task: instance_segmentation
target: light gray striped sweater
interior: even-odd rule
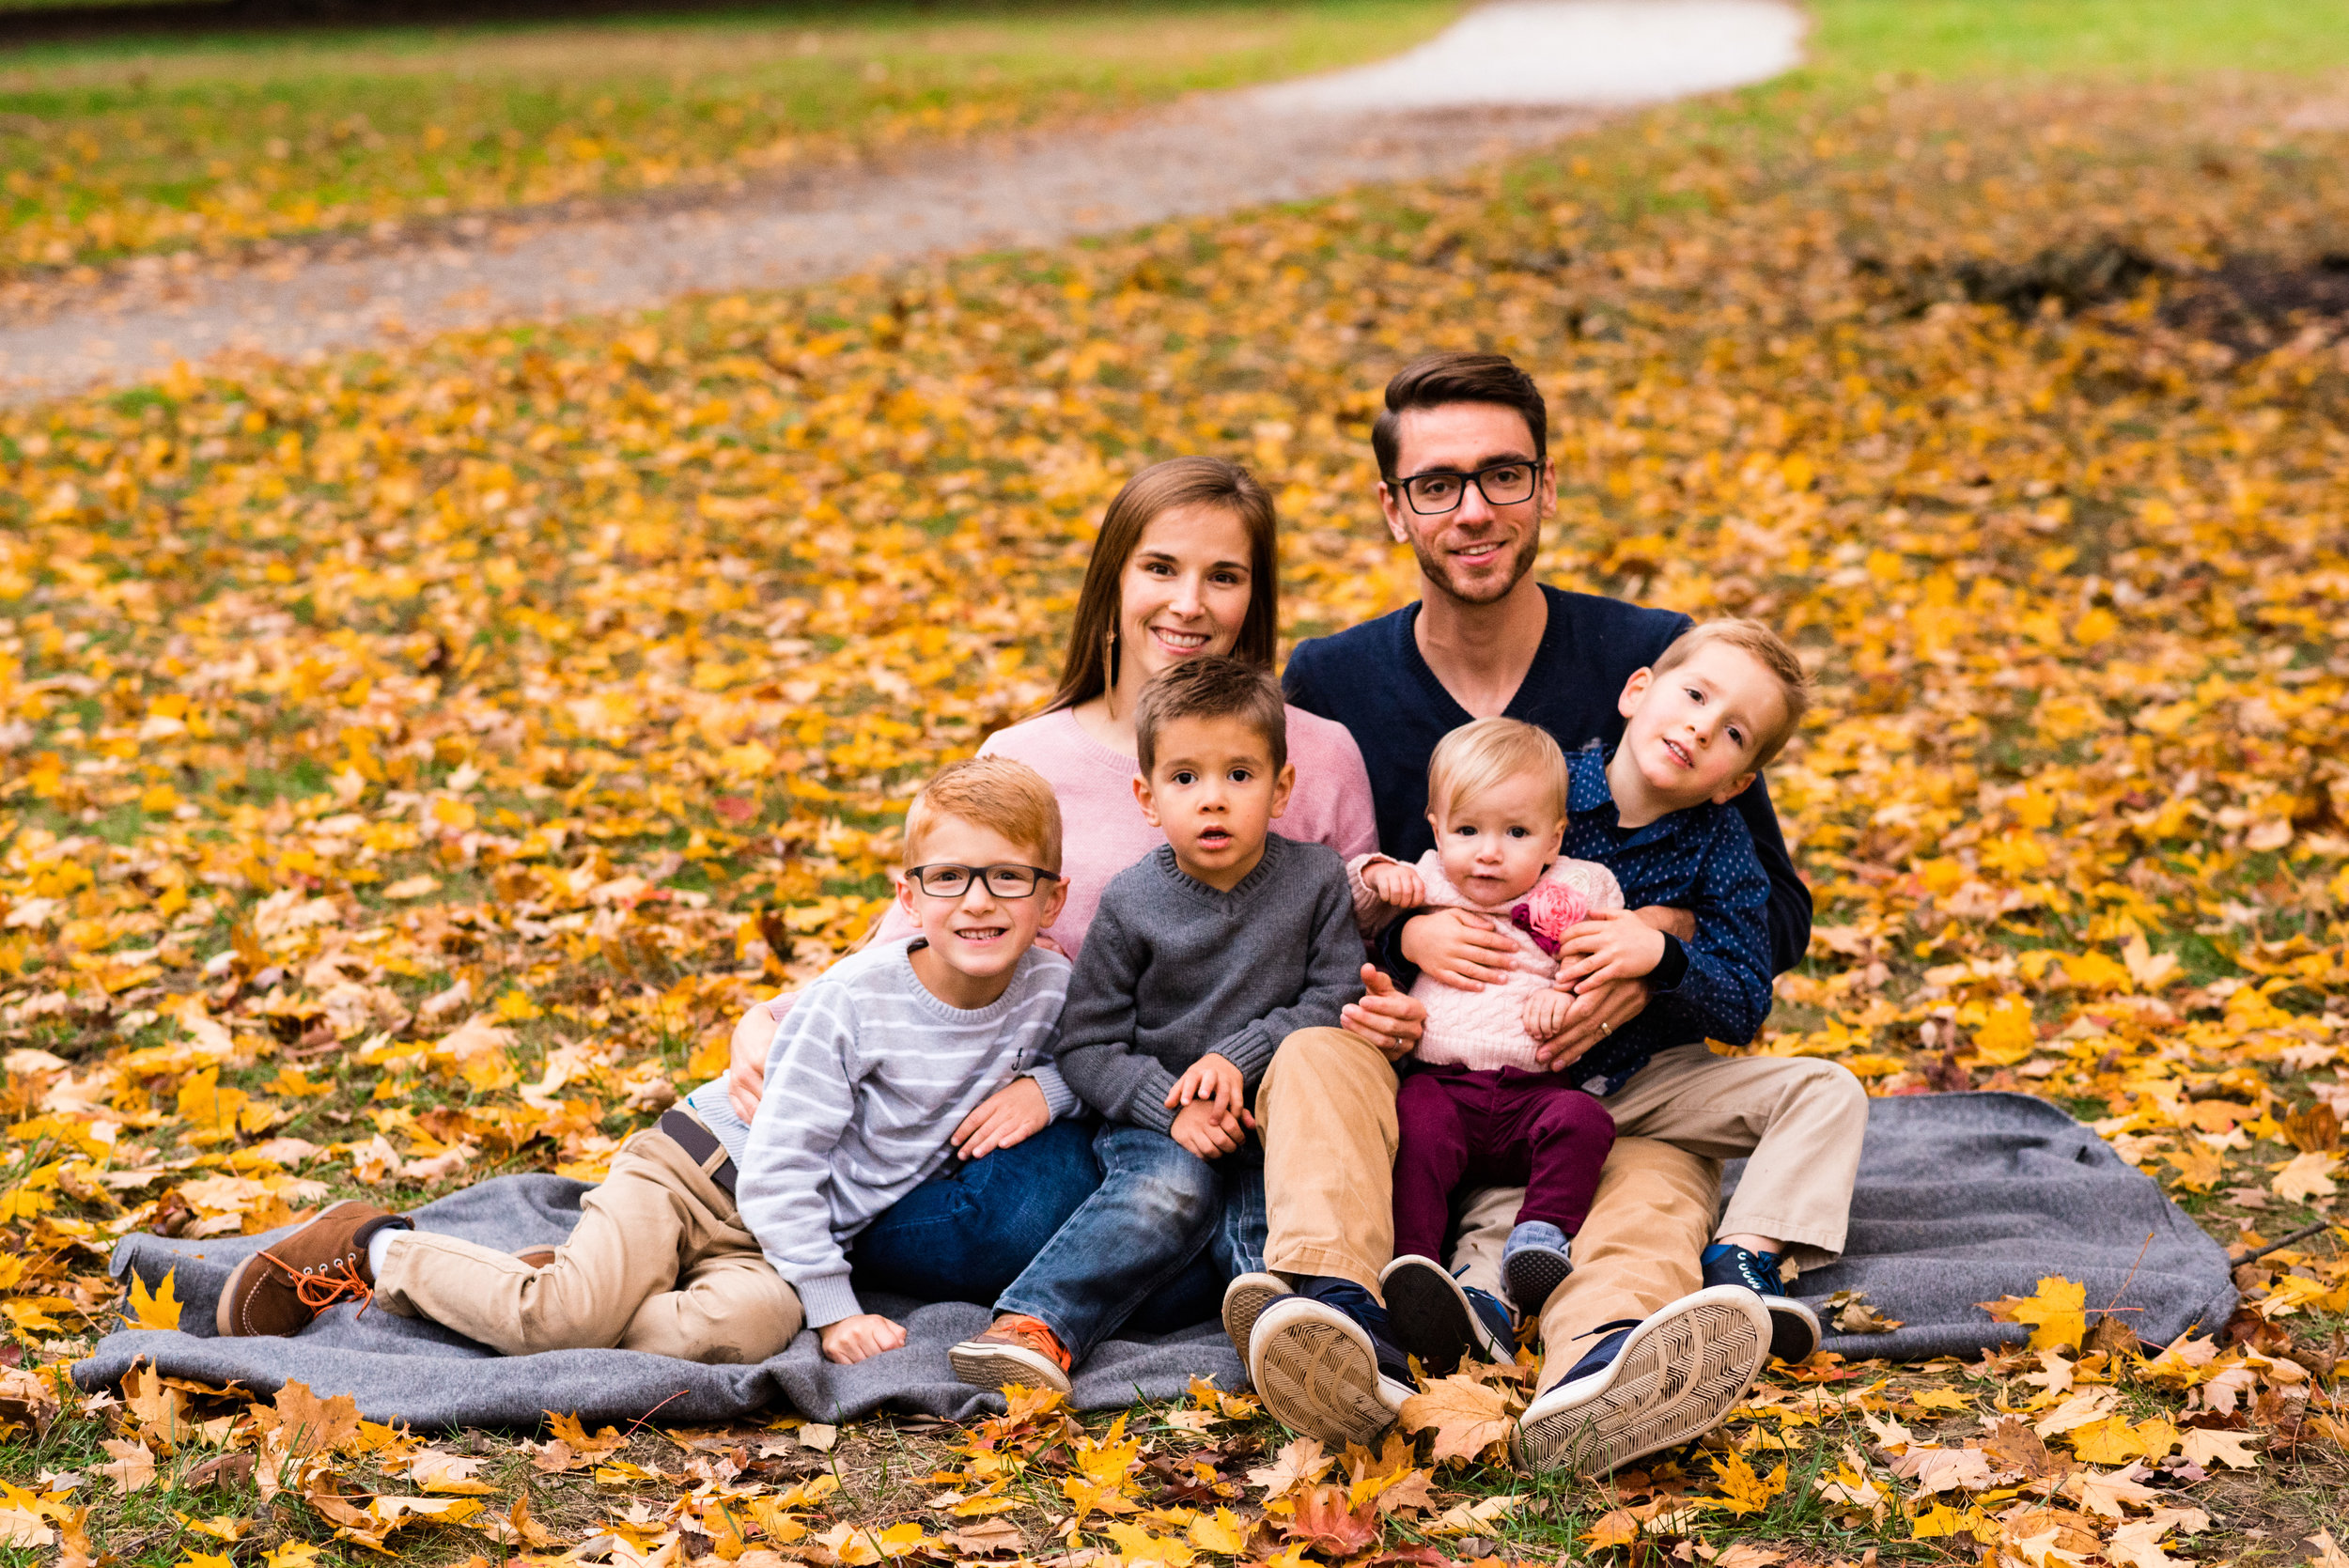
[[[747,1128],[727,1103],[722,1079],[696,1089],[687,1102],[725,1145],[738,1166],[737,1203],[743,1220],[776,1270],[797,1292],[811,1327],[860,1313],[844,1244],[945,1162],[954,1127],[987,1096],[1022,1075],[1036,1079],[1055,1117],[1076,1109],[1076,1098],[1051,1064],[1071,966],[1064,956],[1037,947],[1023,955],[1003,997],[987,1008],[963,1011],[941,1001],[922,985],[907,956],[917,937],[875,945],[840,961],[800,994],[776,1029],[757,1115]]]

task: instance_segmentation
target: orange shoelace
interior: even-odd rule
[[[1072,1358],[1050,1327],[1041,1320],[1026,1314],[1008,1314],[992,1324],[990,1333],[1012,1338],[1024,1346],[1046,1355],[1065,1371],[1070,1367]]]
[[[373,1289],[350,1262],[340,1259],[309,1274],[294,1268],[266,1250],[258,1254],[286,1272],[293,1283],[298,1301],[316,1314],[343,1300],[356,1300],[361,1303],[360,1315],[372,1304]]]

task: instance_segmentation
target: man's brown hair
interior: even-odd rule
[[[1651,668],[1657,677],[1687,661],[1708,644],[1721,643],[1747,652],[1771,675],[1780,687],[1785,711],[1783,720],[1774,732],[1763,737],[1751,766],[1758,770],[1776,758],[1796,732],[1811,703],[1812,678],[1797,654],[1769,627],[1753,619],[1721,619],[1694,626],[1671,644]]]
[[[1486,353],[1437,352],[1413,360],[1392,379],[1385,389],[1385,410],[1373,425],[1372,442],[1381,478],[1391,481],[1402,476],[1397,472],[1401,416],[1408,411],[1462,403],[1485,403],[1514,409],[1523,416],[1531,435],[1536,465],[1547,459],[1547,402],[1532,378],[1505,356]]]
[[[1165,726],[1180,719],[1237,718],[1251,725],[1267,742],[1275,773],[1287,762],[1285,706],[1280,688],[1268,670],[1228,656],[1190,657],[1159,675],[1142,690],[1135,714],[1137,760],[1145,778],[1154,771],[1159,737]]]
[[[940,817],[951,817],[991,831],[1034,854],[1034,866],[1057,874],[1062,866],[1062,819],[1056,797],[1049,782],[1030,765],[1007,757],[981,756],[945,765],[927,781],[910,806],[904,835],[906,865],[919,865],[922,842]]]

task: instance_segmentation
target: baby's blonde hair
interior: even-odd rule
[[[1479,796],[1512,778],[1532,772],[1541,779],[1558,821],[1566,818],[1569,785],[1568,768],[1563,750],[1551,734],[1532,724],[1504,718],[1486,718],[1459,727],[1441,737],[1431,757],[1428,775],[1428,810],[1439,820],[1447,816],[1455,800]]]
[[[1050,784],[1031,766],[1004,756],[980,756],[946,765],[931,777],[910,806],[904,835],[905,865],[922,865],[921,846],[940,816],[952,817],[992,831],[1033,853],[1037,868],[1058,874],[1062,863],[1062,819],[1056,798]]]
[[[1811,703],[1812,678],[1797,654],[1767,625],[1753,619],[1720,619],[1694,626],[1671,644],[1651,668],[1657,677],[1685,662],[1709,644],[1722,643],[1745,652],[1758,662],[1779,686],[1785,712],[1782,721],[1773,731],[1762,737],[1751,766],[1757,771],[1775,759],[1795,734]]]

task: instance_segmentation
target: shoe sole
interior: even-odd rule
[[[223,1287],[215,1311],[215,1330],[220,1337],[266,1337],[241,1330],[235,1327],[235,1305],[250,1270],[265,1263],[257,1250],[236,1264]],[[300,1229],[304,1230],[324,1220],[344,1206],[366,1206],[361,1200],[344,1200],[329,1205]],[[284,1239],[302,1234],[298,1229]]]
[[[1671,1316],[1642,1324],[1626,1342],[1607,1385],[1587,1400],[1521,1423],[1512,1440],[1512,1455],[1522,1468],[1536,1473],[1569,1466],[1583,1476],[1604,1476],[1639,1457],[1685,1443],[1716,1426],[1743,1398],[1765,1364],[1769,1325],[1759,1296],[1739,1287],[1715,1287],[1683,1299]]]
[[[1548,1248],[1529,1248],[1504,1258],[1502,1269],[1504,1286],[1522,1318],[1537,1318],[1552,1295],[1573,1271],[1569,1258]]]
[[[1374,1449],[1394,1423],[1398,1411],[1381,1399],[1376,1352],[1361,1329],[1317,1303],[1299,1299],[1271,1306],[1257,1321],[1262,1332],[1252,1336],[1251,1374],[1268,1411],[1288,1428],[1327,1444],[1357,1443]]]
[[[1272,1301],[1289,1293],[1284,1281],[1268,1273],[1254,1273],[1237,1276],[1227,1287],[1221,1305],[1221,1323],[1241,1362],[1243,1377],[1248,1377],[1254,1324]]]
[[[1430,1260],[1408,1256],[1394,1260],[1381,1275],[1380,1286],[1396,1343],[1419,1360],[1423,1371],[1437,1376],[1448,1374],[1481,1347],[1473,1309],[1455,1280]]]
[[[1771,1321],[1769,1356],[1797,1365],[1818,1350],[1823,1332],[1820,1321],[1814,1312],[1804,1303],[1788,1297],[1764,1297],[1764,1303]]]
[[[949,1361],[958,1380],[967,1385],[1002,1391],[1014,1384],[1033,1388],[1049,1388],[1066,1396],[1072,1390],[1069,1375],[1041,1353],[1012,1345],[963,1343],[950,1349]]]

